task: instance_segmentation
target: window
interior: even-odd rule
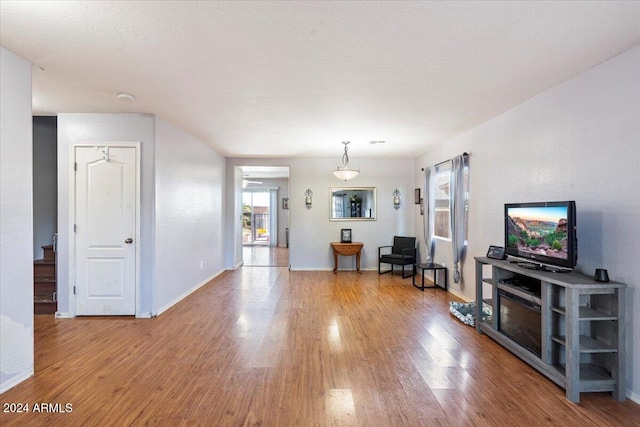
[[[451,169],[451,163],[448,162],[437,167],[435,179],[435,213],[434,236],[438,238],[451,240],[450,219],[450,191]],[[465,166],[464,171],[465,201],[465,222],[468,223],[469,187],[469,174],[468,166]],[[465,227],[465,242],[467,239],[468,231],[468,227]]]
[[[345,217],[345,202],[346,194],[334,194],[332,197],[332,211],[331,218],[341,218]]]
[[[450,165],[448,162],[447,164],[437,168],[435,184],[435,214],[434,233],[435,237],[446,239],[450,239],[450,228],[449,224],[450,218],[450,198],[449,194],[450,184]]]

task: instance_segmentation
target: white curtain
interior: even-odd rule
[[[270,227],[269,234],[269,247],[277,247],[278,243],[278,211],[279,207],[278,202],[278,188],[274,189],[269,189],[270,193],[269,226]]]
[[[465,163],[467,156],[463,154],[452,158],[452,164],[450,188],[450,226],[452,246],[454,271],[453,278],[455,283],[459,283],[461,276],[459,265],[463,256],[464,251],[465,233],[465,194],[464,171]]]
[[[427,263],[433,263],[434,251],[434,238],[435,216],[435,167],[428,167],[424,169],[425,175],[425,186],[424,205],[423,227],[427,259]]]

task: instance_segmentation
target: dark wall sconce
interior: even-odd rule
[[[313,194],[311,190],[309,189],[308,188],[305,192],[305,205],[307,209],[311,209],[312,205],[312,197],[311,197]]]
[[[398,210],[400,206],[400,197],[401,193],[397,190],[399,189],[395,189],[395,190],[393,193],[393,199],[394,209]]]

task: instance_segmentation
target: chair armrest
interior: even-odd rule
[[[391,248],[394,246],[389,245],[387,246],[382,246],[378,247],[378,252],[379,258],[382,254],[381,253],[382,249],[387,248]]]

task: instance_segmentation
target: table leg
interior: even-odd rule
[[[336,250],[334,248],[333,252],[334,258],[334,267],[333,271],[335,275],[337,273],[338,261],[338,254]]]
[[[357,272],[360,273],[361,273],[360,266],[361,251],[358,251],[356,255],[356,262]]]

